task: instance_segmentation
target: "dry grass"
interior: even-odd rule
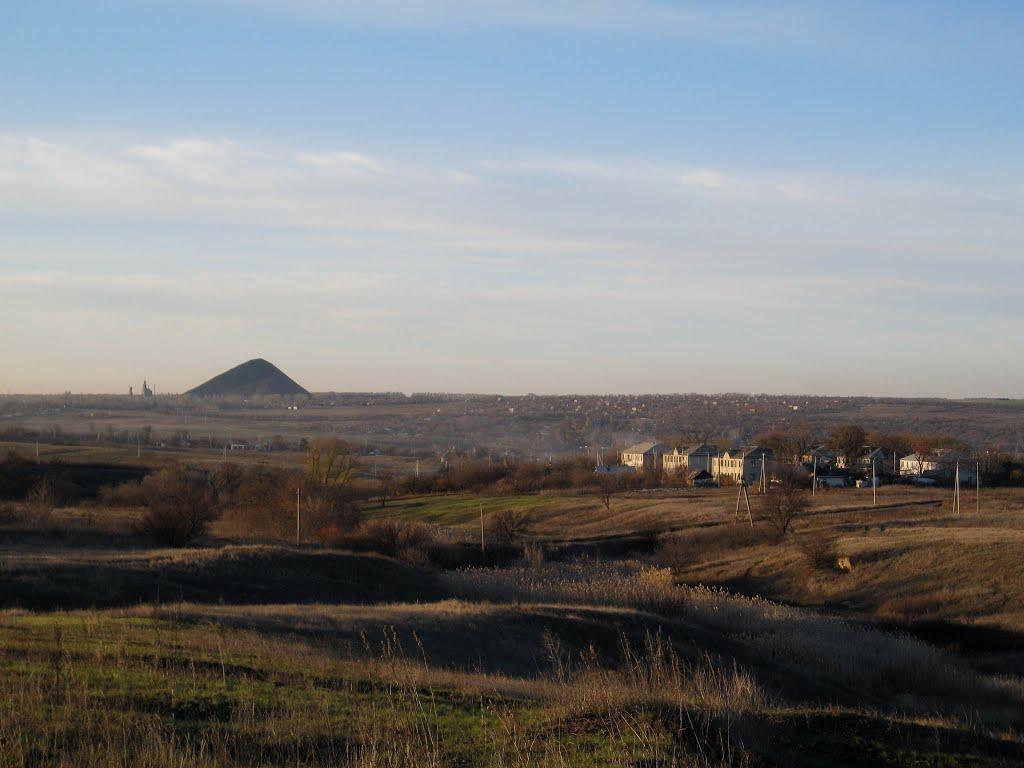
[[[958,717],[938,711],[909,713],[884,701],[878,713],[870,707],[781,700],[765,692],[754,665],[709,652],[688,659],[677,652],[670,621],[634,640],[620,634],[615,664],[608,664],[587,646],[571,651],[552,633],[541,644],[552,661],[548,671],[527,678],[440,667],[428,661],[430,639],[413,634],[404,648],[400,627],[428,620],[431,613],[464,614],[476,621],[502,624],[506,606],[451,604],[431,606],[343,607],[283,607],[179,606],[39,616],[22,612],[0,613],[0,766],[234,766],[238,765],[451,766],[574,766],[611,765],[720,766],[830,764],[831,749],[856,764],[869,764],[879,747],[900,749],[906,760],[892,765],[931,764],[929,755],[950,751],[971,756],[962,765],[1011,766],[1024,754],[1019,738],[976,715]],[[367,636],[354,654],[324,640],[340,627],[375,616],[385,631]],[[859,742],[818,742],[834,722],[836,728],[855,728]],[[309,614],[313,614],[314,633],[277,631]],[[623,619],[625,609],[607,609],[612,626]],[[773,735],[770,748],[758,736],[768,728]],[[758,756],[765,747],[772,761]]]
[[[705,587],[676,587],[670,569],[625,563],[609,565],[579,563],[570,565],[551,565],[540,571],[533,569],[479,570],[444,575],[443,582],[452,592],[466,599],[510,602],[618,606],[652,612],[676,625],[677,632],[691,638],[701,638],[705,645],[747,660],[765,679],[779,684],[793,695],[850,697],[877,707],[892,702],[901,710],[916,713],[939,711],[967,719],[981,707],[989,718],[1019,726],[1024,723],[1018,712],[1024,701],[940,650],[904,636],[884,633],[838,617],[821,615],[755,598],[740,597]]]
[[[345,765],[350,766],[559,766],[652,763],[670,766],[745,766],[747,754],[711,709],[745,684],[732,672],[709,665],[691,670],[665,655],[648,663],[643,656],[632,656],[633,671],[606,673],[594,665],[564,678],[552,676],[519,686],[496,686],[478,674],[437,671],[400,653],[393,643],[357,663],[305,642],[215,626],[182,624],[163,612],[159,619],[132,613],[52,615],[41,620],[28,615],[0,614],[5,641],[0,648],[0,668],[9,684],[0,690],[0,765],[123,766]],[[735,729],[739,716],[730,710],[724,723]],[[593,698],[598,687],[616,694]],[[690,701],[699,697],[708,703],[708,709]],[[653,642],[645,652],[663,653]]]
[[[886,765],[1023,765],[1024,689],[1018,677],[985,675],[952,653],[851,620],[702,586],[678,586],[678,578],[746,587],[814,602],[850,600],[865,613],[901,618],[929,616],[1024,626],[1018,559],[1024,539],[1024,494],[988,491],[984,514],[954,518],[945,507],[894,505],[931,499],[939,493],[888,489],[887,506],[865,510],[863,492],[821,494],[790,538],[771,542],[738,525],[707,525],[731,517],[732,491],[673,498],[616,498],[610,514],[574,530],[572,504],[537,514],[541,538],[639,530],[647,524],[679,529],[672,537],[684,543],[674,571],[642,562],[547,564],[541,556],[524,568],[431,574],[388,559],[321,550],[265,546],[135,551],[30,540],[0,548],[0,595],[48,595],[49,607],[160,603],[164,605],[65,613],[0,612],[0,766],[107,766],[362,765],[366,766],[769,765],[877,764],[877,748],[903,754]],[[841,576],[824,569],[793,576],[809,559],[801,540],[828,541],[833,554],[851,557],[855,571]]]
[[[1024,631],[1024,581],[1020,577],[1020,554],[1024,549],[1024,527],[1020,513],[1024,508],[1024,492],[1006,489],[984,493],[981,516],[969,511],[955,517],[947,507],[917,507],[883,508],[848,512],[836,511],[804,518],[791,539],[735,549],[707,547],[688,562],[677,563],[679,577],[687,582],[719,585],[747,592],[754,592],[793,602],[843,606],[847,612],[899,622],[942,621],[999,627],[1017,632]],[[808,560],[800,542],[809,538],[831,541],[834,555],[851,558],[853,573],[841,574],[823,567],[809,572],[803,564]]]

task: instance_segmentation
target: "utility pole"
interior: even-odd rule
[[[741,500],[745,501],[749,524],[753,528],[752,515],[746,483],[745,479],[741,477],[739,490],[736,503],[735,516],[735,520],[738,520]]]
[[[976,462],[976,514],[980,514],[980,462]]]
[[[300,541],[300,489],[298,486],[296,489],[296,524],[295,539],[297,545]]]
[[[420,464],[419,459],[416,460],[415,471],[415,475],[418,480],[420,477]]]
[[[817,453],[815,452],[813,459],[812,484],[812,498],[815,494],[816,490],[817,462]]]
[[[481,551],[482,557],[485,553],[484,521],[484,517],[482,504],[481,502],[479,506],[480,518],[480,541]]]
[[[873,502],[873,506],[877,506],[877,485],[876,474],[875,459],[872,459],[872,478]]]
[[[954,487],[954,514],[959,515],[960,513],[960,471],[959,460],[957,460],[955,472]]]
[[[761,490],[762,494],[767,492],[766,462],[766,454],[762,453],[761,472]]]

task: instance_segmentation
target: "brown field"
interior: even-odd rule
[[[482,497],[466,494],[409,497],[366,507],[371,515],[427,521],[471,542],[480,522],[509,508],[530,514],[529,542],[542,556],[501,568],[447,571],[313,545],[251,544],[217,535],[187,550],[157,548],[134,533],[138,512],[85,505],[60,510],[7,504],[0,517],[0,746],[0,766],[54,765],[228,766],[232,765],[475,766],[663,765],[686,766],[1012,766],[1024,763],[1024,619],[1018,561],[1024,539],[1024,491],[983,489],[979,514],[968,494],[960,517],[952,514],[948,490],[883,487],[873,507],[869,489],[820,492],[789,535],[779,540],[759,520],[735,519],[736,489],[623,493],[606,509],[595,496],[556,493]],[[850,558],[852,572],[836,570],[837,557]]]

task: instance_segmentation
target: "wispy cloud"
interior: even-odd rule
[[[299,152],[295,157],[298,163],[308,166],[327,173],[344,175],[357,174],[385,174],[389,172],[380,162],[369,156],[358,152],[346,151],[336,151],[332,152]]]
[[[466,255],[541,254],[613,259],[623,257],[705,264],[709,258],[747,264],[782,258],[788,264],[817,267],[853,257],[875,267],[898,252],[897,269],[951,262],[965,257],[1005,260],[1020,240],[1006,225],[1009,214],[1024,215],[1024,199],[1014,185],[971,187],[954,180],[888,178],[570,157],[466,158],[460,168],[382,156],[356,148],[319,149],[250,144],[233,139],[192,137],[109,146],[9,134],[0,138],[0,200],[7,210],[47,216],[137,217],[174,222],[219,222],[249,229],[288,228],[297,244],[306,238],[413,253],[439,248]]]
[[[183,356],[198,336],[209,360],[235,337],[254,339],[288,352],[301,336],[303,349],[330,357],[339,338],[354,359],[411,387],[424,354],[486,354],[497,343],[510,349],[508,361],[524,359],[532,349],[590,367],[601,376],[600,356],[712,360],[722,345],[746,345],[756,330],[791,352],[820,326],[858,329],[854,355],[871,351],[863,337],[898,329],[903,344],[926,343],[938,328],[970,360],[972,339],[1012,338],[1023,295],[1022,235],[1007,223],[1010,211],[1024,218],[1024,202],[1015,186],[974,188],[953,181],[862,177],[581,157],[466,158],[456,167],[385,155],[358,147],[322,148],[257,145],[219,136],[109,144],[8,135],[0,138],[0,201],[7,215],[50,223],[26,241],[0,231],[0,300],[29,336],[65,357],[97,349],[97,335],[128,350],[160,337]],[[93,221],[110,235],[54,238],[64,222]],[[931,369],[909,352],[899,363],[909,381]],[[466,388],[437,369],[423,388]],[[157,239],[133,234],[133,225],[159,228]],[[558,388],[522,379],[524,389]],[[630,382],[610,382],[599,389],[629,388]],[[191,372],[174,386],[193,384]]]

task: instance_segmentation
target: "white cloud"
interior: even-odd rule
[[[190,355],[189,346],[200,335],[209,361],[236,338],[329,357],[341,346],[372,370],[382,370],[382,349],[402,388],[461,388],[450,378],[421,382],[414,367],[432,356],[454,365],[501,345],[521,365],[535,349],[599,373],[603,355],[648,361],[721,359],[720,350],[749,340],[752,328],[769,336],[780,354],[790,354],[815,326],[811,318],[827,317],[829,327],[879,335],[897,327],[904,345],[927,344],[938,324],[965,350],[972,339],[1019,338],[1024,236],[1007,222],[1024,216],[1019,187],[937,180],[873,178],[585,157],[474,159],[436,165],[349,147],[331,149],[256,145],[229,138],[195,138],[110,144],[5,135],[0,138],[0,205],[20,226],[0,230],[0,302],[34,343],[24,349],[57,349],[61,355],[97,354],[105,344],[139,353],[157,338],[169,357]],[[910,354],[894,363],[910,378],[936,373]],[[179,385],[190,386],[202,371],[184,370]],[[713,384],[672,384],[663,388],[709,388]],[[1020,365],[1011,360],[1003,368],[1015,376]]]
[[[380,162],[369,156],[361,153],[349,151],[337,151],[333,152],[301,152],[296,155],[296,159],[299,163],[327,173],[344,175],[357,174],[387,174],[387,170]]]
[[[856,258],[861,268],[907,270],[957,264],[967,257],[1000,264],[1018,258],[1020,233],[1005,223],[1024,212],[1019,188],[989,183],[980,188],[951,181],[861,177],[575,157],[467,159],[459,167],[439,166],[347,148],[322,150],[251,144],[228,138],[186,138],[108,146],[9,134],[0,138],[0,201],[7,210],[52,218],[63,216],[156,220],[179,226],[219,224],[254,233],[284,228],[295,247],[475,259],[557,257],[569,263],[611,263],[626,256],[653,264],[669,261],[683,269],[715,262],[764,269],[779,262],[806,269],[836,269]]]
[[[130,159],[140,161],[143,170],[152,170],[172,178],[201,185],[223,187],[239,183],[238,174],[247,170],[258,157],[254,151],[227,139],[209,140],[191,138],[174,140],[163,144],[131,146],[123,151],[124,156]]]

